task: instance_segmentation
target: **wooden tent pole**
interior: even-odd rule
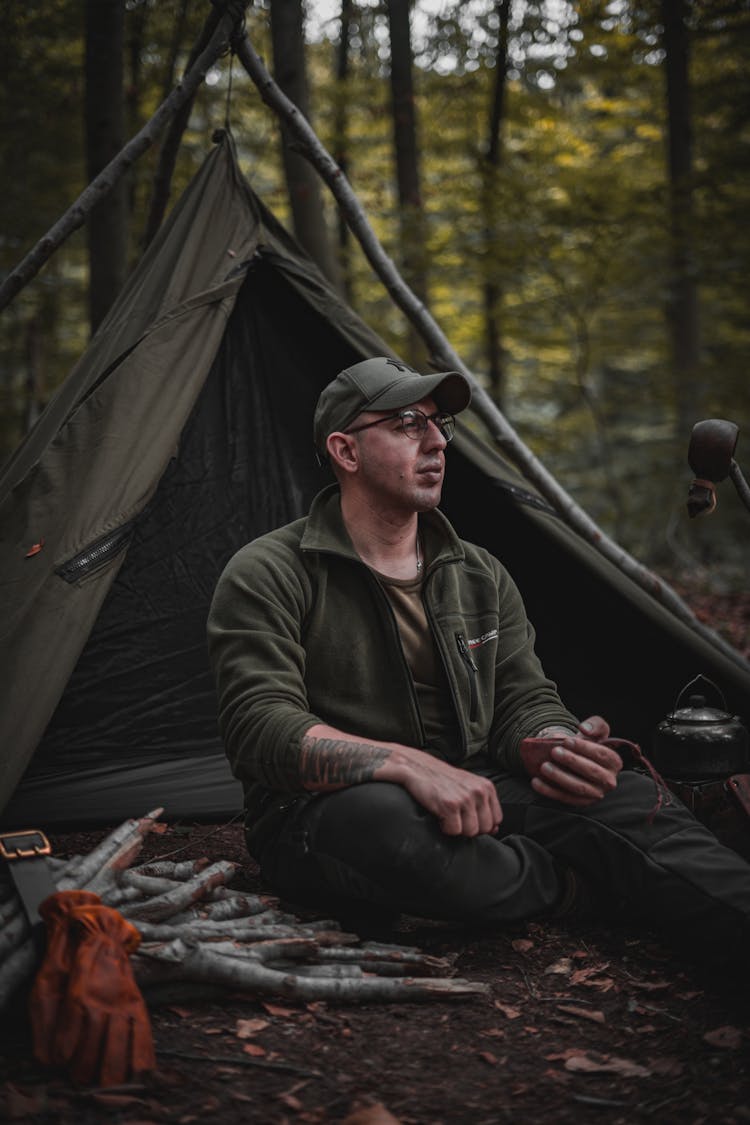
[[[461,360],[424,304],[404,281],[392,259],[385,252],[367,218],[363,208],[342,170],[321,142],[303,114],[277,86],[245,33],[234,38],[233,46],[239,60],[258,89],[263,100],[284,122],[295,137],[301,152],[317,170],[333,194],[348,225],[359,242],[369,262],[393,299],[420,333],[440,367],[458,370],[466,377],[472,388],[472,408],[485,424],[498,447],[519,469],[569,526],[630,578],[718,649],[743,671],[750,672],[750,664],[722,637],[697,619],[689,607],[670,585],[639,562],[606,534],[560,485],[522,440],[485,390]]]
[[[77,229],[82,226],[91,210],[112,188],[122,176],[154,141],[172,114],[190,98],[204,79],[207,71],[229,45],[236,26],[243,16],[249,0],[227,0],[224,12],[210,40],[189,71],[161,104],[147,123],[90,183],[76,200],[5,279],[0,287],[0,311],[9,305],[12,300],[35,276],[60,245]]]

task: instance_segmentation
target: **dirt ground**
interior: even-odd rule
[[[616,1125],[739,1125],[750,1120],[750,980],[721,980],[679,958],[649,933],[604,930],[601,925],[535,923],[499,933],[483,934],[402,918],[389,940],[453,959],[456,975],[489,984],[488,996],[463,1000],[353,1006],[262,999],[248,994],[221,992],[148,996],[159,1068],[147,1082],[111,1090],[76,1089],[62,1076],[44,1071],[33,1062],[23,1003],[0,1025],[0,1120],[78,1125],[108,1121],[123,1125],[221,1123],[389,1125],[478,1125],[607,1122]],[[241,865],[231,886],[261,890],[258,873],[246,854],[240,827],[179,824],[146,841],[142,859],[181,850],[180,858],[229,859]],[[750,598],[724,605],[710,599],[699,606],[706,620],[719,621],[738,648],[747,651]],[[66,856],[91,850],[102,832],[53,837],[54,852]]]
[[[21,1004],[16,1018],[4,1020],[0,1045],[0,1119],[75,1125],[105,1120],[130,1125],[165,1122],[184,1125],[196,1122],[321,1123],[431,1125],[608,1121],[625,1125],[642,1122],[740,1125],[750,1119],[750,994],[708,977],[645,933],[604,931],[600,926],[532,923],[504,933],[481,934],[402,917],[389,940],[454,959],[456,974],[491,986],[488,996],[463,1000],[353,1006],[269,1000],[228,992],[149,998],[158,1069],[146,1083],[110,1090],[75,1089],[65,1078],[44,1071],[33,1062]],[[245,853],[240,826],[174,825],[164,835],[147,838],[143,859],[182,848],[181,859],[206,855],[242,865],[232,885],[258,891],[261,881]],[[90,850],[102,833],[53,837],[54,852],[61,855]],[[249,1039],[238,1034],[246,1020],[255,1020]]]

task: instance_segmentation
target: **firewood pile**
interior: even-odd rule
[[[452,976],[451,962],[402,945],[360,941],[358,936],[344,932],[334,920],[305,921],[279,910],[278,900],[270,896],[238,892],[228,886],[238,866],[228,861],[211,862],[206,858],[176,862],[166,858],[133,865],[149,832],[160,829],[158,808],[139,820],[126,820],[87,855],[47,859],[57,890],[86,890],[98,894],[103,903],[118,910],[141,934],[141,945],[131,959],[135,976],[147,1000],[161,988],[187,983],[214,986],[266,996],[341,1002],[400,1001],[455,998],[485,994],[488,986]],[[0,1012],[20,988],[32,980],[38,958],[23,909],[9,880],[0,881]]]

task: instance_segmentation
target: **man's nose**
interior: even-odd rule
[[[436,448],[443,449],[447,446],[447,441],[443,434],[433,419],[428,418],[426,428],[423,435],[422,442],[424,448],[429,449],[434,449]]]

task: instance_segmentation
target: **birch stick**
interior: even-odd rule
[[[325,999],[340,1002],[366,1002],[376,1000],[396,1001],[488,995],[489,985],[459,979],[426,978],[422,980],[410,977],[398,979],[367,977],[355,980],[306,977],[287,972],[279,972],[269,968],[259,960],[228,957],[197,944],[189,946],[177,941],[170,948],[150,955],[180,967],[179,975],[194,981],[217,983],[233,988],[247,990],[263,995],[274,995],[307,1000]],[[298,951],[303,954],[305,949],[298,945]]]
[[[134,923],[145,941],[167,942],[178,939],[190,940],[224,938],[242,942],[254,942],[259,943],[270,937],[292,938],[308,932],[301,927],[272,923],[262,926],[254,924],[252,920],[240,920],[234,919],[223,922],[197,921],[172,925],[168,922],[155,923],[138,920]],[[317,937],[319,932],[310,930],[309,935]]]
[[[72,874],[66,873],[65,878],[58,883],[59,890],[82,889],[96,878],[103,869],[108,869],[109,860],[121,861],[124,853],[123,849],[131,845],[140,847],[143,839],[155,826],[164,810],[159,807],[138,820],[128,819],[101,841],[99,845],[76,866]]]
[[[647,568],[607,535],[564,489],[522,440],[489,395],[462,361],[424,304],[404,281],[392,259],[385,252],[367,218],[363,208],[342,170],[320,141],[308,120],[276,84],[245,34],[233,42],[238,58],[259,91],[261,98],[279,117],[295,138],[298,150],[317,170],[333,194],[349,227],[359,242],[371,266],[390,294],[429,347],[438,368],[456,370],[463,374],[472,388],[472,408],[485,424],[497,446],[536,488],[565,522],[609,561],[745,672],[750,672],[750,663],[722,637],[697,619],[687,604],[665,580]]]
[[[182,861],[157,860],[147,861],[123,873],[128,877],[136,875],[142,875],[152,877],[163,877],[180,880],[190,877],[205,869],[211,863],[207,857],[202,857],[198,859]]]
[[[228,861],[218,861],[183,884],[176,884],[174,888],[154,898],[127,905],[122,912],[126,917],[135,922],[142,920],[155,922],[169,917],[181,911],[196,901],[209,889],[219,883],[224,883],[235,873],[237,865]]]

